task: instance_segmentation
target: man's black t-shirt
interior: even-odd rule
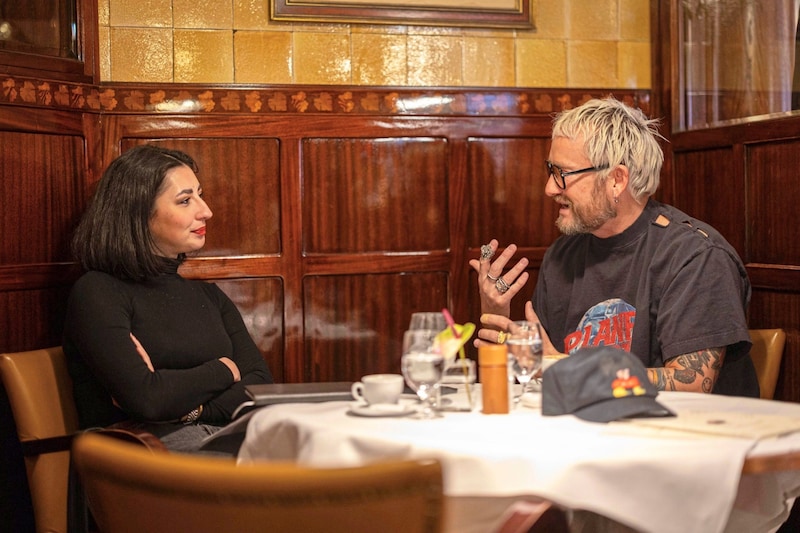
[[[648,367],[663,367],[665,361],[679,355],[709,348],[727,346],[724,363],[714,389],[716,393],[758,397],[759,392],[754,367],[749,356],[750,340],[746,318],[751,289],[745,268],[734,249],[716,230],[670,206],[649,199],[643,212],[634,224],[619,235],[604,239],[588,234],[561,237],[546,251],[532,300],[535,309],[554,346],[565,353],[571,353],[581,347],[605,345],[618,347],[634,354]]]

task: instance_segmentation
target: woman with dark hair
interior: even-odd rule
[[[213,214],[203,199],[195,162],[185,153],[147,144],[130,149],[112,162],[102,176],[96,192],[74,235],[73,250],[86,272],[74,285],[68,302],[64,342],[81,428],[103,427],[126,419],[159,437],[170,450],[196,452],[204,438],[228,423],[235,409],[246,400],[245,384],[272,383],[272,376],[233,302],[214,284],[182,278],[177,270],[187,254],[201,249],[205,243],[206,224]]]

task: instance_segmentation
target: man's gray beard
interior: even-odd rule
[[[594,213],[592,217],[587,217],[583,209],[577,210],[572,203],[570,207],[573,213],[573,221],[568,224],[563,221],[561,215],[556,219],[556,225],[561,232],[565,235],[575,235],[589,233],[599,228],[607,221],[617,216],[617,211],[614,205],[604,197],[600,197],[600,202],[606,205],[597,205],[593,204],[590,208]]]

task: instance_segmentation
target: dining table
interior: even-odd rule
[[[266,461],[291,461],[314,467],[358,466],[387,459],[410,458],[435,458],[442,462],[445,499],[445,531],[455,533],[496,532],[513,506],[521,501],[550,502],[567,510],[575,530],[590,531],[591,515],[602,521],[606,531],[745,533],[776,530],[786,519],[800,490],[800,469],[769,460],[800,452],[800,404],[767,400],[685,392],[660,392],[656,400],[678,416],[660,419],[634,419],[603,423],[586,422],[572,415],[542,416],[540,392],[528,392],[514,403],[508,414],[482,414],[481,385],[477,383],[442,396],[440,416],[425,420],[415,418],[416,400],[403,396],[398,407],[381,414],[355,402],[287,403],[262,407],[246,415],[246,433],[236,459],[240,465]]]

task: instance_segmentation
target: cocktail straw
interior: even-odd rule
[[[442,313],[455,338],[460,340],[461,335],[457,329],[453,317],[447,308],[443,308]],[[464,364],[462,367],[465,379],[465,389],[467,394],[467,398],[471,408],[473,404],[471,396],[470,383],[469,383],[467,366]],[[462,361],[466,360],[463,343],[461,343],[459,349],[459,354]]]

